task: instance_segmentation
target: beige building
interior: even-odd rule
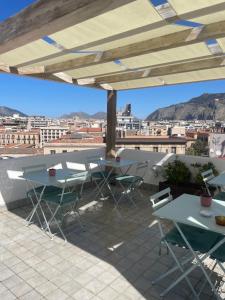
[[[88,136],[83,136],[79,134],[73,134],[71,135],[63,136],[62,138],[52,141],[45,143],[43,147],[45,155],[50,154],[62,153],[78,151],[100,148],[104,147],[105,145],[103,142],[103,138],[101,137]]]
[[[172,153],[181,154],[185,154],[186,149],[189,145],[186,144],[190,141],[184,138],[156,137],[144,137],[143,136],[139,137],[125,138],[117,139],[117,146],[123,147],[124,148],[135,149],[154,152]]]
[[[23,144],[30,145],[36,148],[38,148],[40,144],[40,134],[39,130],[29,131],[17,131],[17,132],[5,130],[1,130],[0,133],[0,145],[5,146],[5,145],[14,144]]]
[[[66,135],[69,129],[68,127],[50,126],[52,127],[48,126],[50,127],[46,127],[40,128],[40,147],[43,147],[44,144],[49,142],[50,141],[55,140],[60,138],[64,135]]]
[[[168,132],[168,126],[164,125],[150,125],[149,130],[149,135],[152,136],[167,136]]]

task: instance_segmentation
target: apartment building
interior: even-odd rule
[[[40,147],[43,147],[44,144],[50,141],[58,139],[62,137],[62,136],[67,134],[69,130],[69,128],[67,127],[51,126],[53,127],[48,126],[50,127],[46,127],[40,128]]]
[[[58,139],[53,141],[49,141],[48,143],[45,143],[43,147],[45,155],[50,154],[62,153],[79,151],[84,150],[91,149],[95,149],[104,147],[105,145],[103,142],[103,138],[99,136],[92,136],[84,134],[84,135],[80,134],[72,133],[74,134],[69,134]]]
[[[167,136],[168,137],[154,137],[134,136],[136,137],[123,138],[117,139],[117,143],[116,141],[117,146],[124,148],[134,149],[147,151],[156,152],[170,153],[181,154],[185,154],[186,148],[190,147],[190,141],[184,138],[171,138]]]
[[[5,146],[5,145],[14,144],[21,144],[30,145],[33,147],[38,148],[40,144],[40,132],[39,130],[27,131],[11,131],[3,129],[0,132],[0,145]]]
[[[28,117],[27,122],[27,127],[28,129],[35,128],[47,127],[49,124],[49,119],[48,119],[44,116],[30,116],[32,117]]]

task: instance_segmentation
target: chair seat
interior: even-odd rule
[[[217,193],[217,194],[213,196],[213,199],[224,201],[225,201],[225,192],[221,192]]]
[[[109,174],[109,171],[101,171],[103,172],[97,171],[99,172],[95,172],[91,173],[92,178],[99,179],[101,179],[108,178]],[[116,175],[115,173],[111,173],[109,179],[110,177],[110,179],[115,177]]]
[[[61,195],[62,189],[61,191],[58,195],[58,193],[53,193],[45,195],[44,200],[44,201],[52,203],[59,205],[59,204],[63,205],[78,201],[79,199],[79,194],[75,192],[65,192],[63,196],[62,203],[60,203],[61,199]]]
[[[192,248],[194,251],[198,251],[202,253],[206,253],[207,252],[213,247],[220,237],[222,235],[213,232],[202,229],[187,225],[181,224],[179,224],[179,225],[187,240],[190,244]],[[185,242],[177,229],[177,228],[174,227],[166,234],[165,239],[168,243],[181,247],[183,247],[187,248],[187,246]]]
[[[130,184],[140,181],[144,180],[143,179],[142,177],[133,175],[121,175],[123,176],[118,176],[114,179],[117,181],[125,183]]]
[[[46,186],[44,191],[43,195],[46,195],[50,193],[59,193],[63,190],[61,188],[54,186]],[[35,193],[36,191],[37,195],[40,195],[43,190],[44,186],[40,186],[36,188],[35,189]],[[27,192],[28,196],[34,197],[32,196],[36,195],[34,194],[34,190],[32,189]]]

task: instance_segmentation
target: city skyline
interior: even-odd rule
[[[0,105],[9,107],[20,110],[26,114],[31,115],[45,115],[51,117],[57,117],[61,115],[76,111],[83,111],[92,114],[98,111],[106,111],[106,91],[101,91],[83,87],[77,87],[67,84],[51,82],[7,74],[0,74],[0,80],[1,96]],[[118,92],[118,109],[128,103],[132,104],[134,114],[140,118],[144,118],[153,111],[159,108],[186,101],[203,93],[219,93],[225,92],[224,84],[225,80],[220,80],[216,81],[212,81],[189,84],[182,84],[174,86],[168,86],[149,88]],[[34,0],[22,0],[15,3],[6,2],[0,4],[0,20],[2,21],[19,11],[28,5],[35,2]]]

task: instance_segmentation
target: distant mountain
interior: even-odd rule
[[[77,117],[79,117],[81,119],[106,119],[107,114],[104,112],[98,112],[92,115],[84,112],[71,112],[73,113],[62,115],[61,118],[64,119],[71,119]]]
[[[201,96],[193,98],[186,102],[181,103],[163,108],[158,109],[149,115],[146,119],[147,120],[157,121],[162,120],[210,120],[214,119],[219,120],[225,120],[225,93],[217,93],[213,94],[202,94]]]
[[[0,106],[0,116],[13,116],[13,114],[18,114],[22,117],[26,117],[27,115],[19,111],[8,107],[2,106]]]

